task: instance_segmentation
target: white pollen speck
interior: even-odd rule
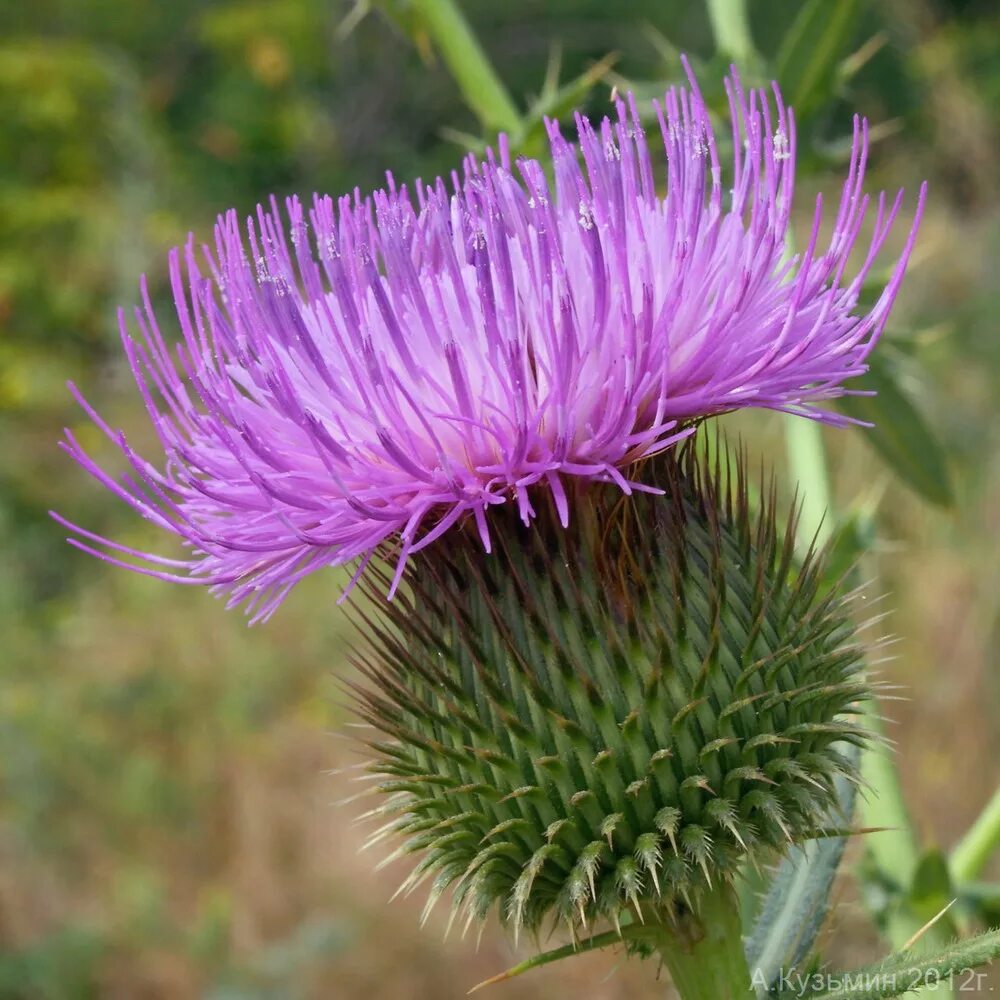
[[[594,226],[595,221],[592,210],[582,199],[579,204],[579,223],[582,228],[586,230],[591,230]]]

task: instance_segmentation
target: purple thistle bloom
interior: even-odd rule
[[[72,389],[87,413],[123,452],[132,471],[118,480],[102,470],[68,430],[64,447],[89,473],[147,518],[183,539],[190,558],[173,560],[133,550],[68,523],[74,545],[106,560],[160,578],[214,586],[259,619],[270,615],[295,583],[317,568],[360,560],[357,576],[386,542],[397,547],[396,583],[408,558],[469,516],[489,552],[489,507],[513,501],[526,524],[533,516],[535,491],[547,489],[567,524],[570,483],[612,482],[625,492],[647,488],[630,478],[630,466],[688,436],[699,418],[753,405],[836,423],[847,421],[821,407],[860,373],[889,316],[915,238],[916,221],[887,285],[870,311],[856,312],[860,289],[891,229],[903,198],[878,197],[870,243],[856,274],[844,277],[871,202],[861,191],[869,142],[867,123],[856,118],[850,163],[829,240],[820,245],[821,199],[804,252],[785,258],[796,162],[794,119],[777,90],[744,92],[735,71],[727,83],[732,117],[733,166],[725,189],[715,137],[698,87],[671,89],[655,107],[667,161],[665,195],[658,194],[646,138],[632,97],[597,127],[577,116],[578,146],[548,122],[555,186],[535,159],[511,162],[504,138],[482,164],[468,157],[462,174],[408,191],[392,181],[371,196],[315,197],[308,212],[296,198],[286,200],[287,228],[275,200],[247,223],[246,244],[234,210],[219,218],[213,246],[172,251],[169,270],[183,340],[172,353],[156,322],[144,281],[133,334],[120,313],[124,349],[167,459],[160,468],[140,456]]]

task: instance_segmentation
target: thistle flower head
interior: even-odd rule
[[[220,217],[212,246],[174,251],[169,266],[182,341],[173,349],[159,327],[145,289],[133,323],[120,319],[124,348],[166,457],[160,464],[141,457],[81,399],[85,408],[125,455],[130,472],[115,480],[67,433],[66,448],[93,476],[154,523],[180,537],[188,551],[182,560],[141,553],[70,524],[76,546],[149,575],[214,586],[259,618],[270,614],[297,580],[323,566],[361,561],[392,545],[398,558],[393,590],[409,557],[468,517],[487,551],[498,510],[509,505],[526,525],[535,517],[540,495],[550,494],[565,527],[575,483],[611,483],[624,494],[647,489],[636,464],[687,437],[698,419],[741,407],[767,407],[835,423],[843,419],[822,408],[864,365],[888,317],[914,239],[912,232],[883,292],[870,309],[859,309],[859,293],[902,204],[879,195],[874,212],[863,190],[868,124],[855,118],[851,160],[827,238],[821,238],[821,204],[801,254],[786,256],[795,167],[795,126],[778,90],[745,92],[734,72],[729,81],[732,159],[725,172],[710,117],[693,80],[656,105],[655,140],[647,135],[631,97],[596,127],[579,115],[574,145],[550,122],[551,163],[511,159],[504,141],[481,163],[469,157],[462,172],[410,190],[393,182],[371,196],[315,197],[308,210],[295,198],[259,210],[243,232],[234,211]],[[846,272],[865,218],[875,215],[869,244],[856,271]],[[666,174],[655,169],[650,144],[666,151]]]
[[[823,585],[823,561],[812,556],[799,565],[793,555],[794,516],[781,534],[772,490],[753,511],[741,459],[730,474],[703,464],[693,444],[652,460],[642,472],[666,496],[622,495],[611,485],[594,486],[587,513],[562,530],[551,502],[538,511],[541,530],[526,529],[504,510],[494,558],[483,559],[473,534],[459,528],[451,545],[430,548],[396,602],[378,604],[369,625],[375,652],[358,660],[368,683],[356,687],[360,713],[378,732],[368,740],[381,801],[370,813],[382,821],[371,839],[398,843],[393,858],[412,854],[418,860],[403,888],[430,882],[429,905],[450,890],[456,914],[472,922],[495,910],[514,928],[538,929],[549,918],[580,932],[600,919],[618,923],[627,909],[644,919],[694,904],[701,893],[733,878],[742,863],[817,835],[835,806],[837,777],[858,780],[845,745],[866,743],[869,735],[851,717],[870,694],[845,599]]]

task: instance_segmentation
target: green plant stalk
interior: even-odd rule
[[[903,995],[911,997],[918,991],[912,988],[921,984],[935,997],[950,995],[953,986],[962,995],[985,995],[990,989],[973,970],[996,959],[1000,954],[1000,931],[994,930],[973,939],[952,943],[935,955],[915,956],[903,952],[892,955],[880,963],[850,972],[840,972],[820,977],[830,983],[815,990],[797,981],[788,982],[775,996],[802,1000],[882,1000]]]
[[[1000,845],[1000,789],[997,789],[992,798],[973,825],[954,848],[949,861],[952,878],[957,883],[969,882],[978,877],[993,853]]]
[[[862,775],[868,786],[867,793],[859,796],[860,826],[885,829],[874,835],[865,844],[878,869],[891,882],[908,892],[919,858],[919,847],[905,803],[895,762],[885,748],[878,747],[862,752]],[[807,548],[814,540],[823,545],[833,536],[833,511],[821,426],[813,421],[791,416],[786,423],[786,444],[791,478],[799,492],[802,509],[799,525],[801,548]],[[894,948],[902,948],[925,924],[900,900],[890,913],[886,927],[886,936]],[[941,936],[947,933],[945,926],[931,927],[924,939],[924,945],[943,945]],[[877,707],[872,705],[867,714],[865,724],[877,734],[883,733]],[[944,997],[951,993],[949,984],[943,984],[937,995]]]
[[[648,916],[644,935],[661,957],[669,972],[676,991],[681,1000],[745,1000],[753,996],[750,972],[744,952],[741,921],[736,895],[730,886],[723,884],[700,897],[694,911],[657,926],[651,926]]]
[[[904,887],[909,885],[919,860],[919,847],[910,822],[909,816],[898,780],[894,763],[887,748],[882,747],[865,754],[861,765],[864,780],[878,793],[864,796],[862,825],[879,828],[884,831],[869,838],[866,847],[880,871],[894,882]],[[866,714],[865,725],[882,736],[883,726],[871,707]],[[897,946],[903,942],[893,941]]]
[[[717,49],[738,64],[748,65],[754,62],[757,57],[750,30],[745,0],[707,0],[707,7],[709,18]]]
[[[882,831],[868,838],[865,847],[879,873],[905,893],[909,890],[920,858],[920,850],[903,796],[895,764],[889,749],[884,746],[864,752],[862,759],[862,776],[872,791],[860,797],[861,826],[878,828]],[[912,912],[903,900],[897,900],[888,914],[885,930],[886,936],[894,948],[900,948],[919,932],[925,921]],[[926,935],[926,944],[943,946],[950,937],[943,926],[931,928]],[[864,725],[881,736],[884,728],[874,705],[869,705]]]
[[[833,535],[832,503],[821,426],[814,421],[791,416],[786,422],[786,447],[792,482],[798,492],[798,499],[801,506],[798,543],[801,550],[806,550],[815,540],[818,545],[826,544]]]
[[[892,833],[881,833],[871,839],[869,846],[881,870],[896,882],[908,885],[918,858],[917,843],[906,808],[894,762],[885,750],[877,749],[863,754],[862,771],[873,791],[861,797],[862,827],[891,827]],[[827,472],[821,426],[813,421],[791,416],[786,423],[786,444],[791,478],[797,489],[802,507],[799,524],[800,545],[806,549],[815,539],[819,545],[828,542],[833,535],[832,501]],[[879,734],[883,729],[873,709],[865,722]],[[904,942],[892,942],[898,946]]]
[[[517,108],[494,69],[455,0],[412,0],[412,9],[451,72],[465,100],[476,114],[483,128],[489,131],[503,131],[516,135],[521,130],[521,118]]]

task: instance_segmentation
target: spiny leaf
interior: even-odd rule
[[[794,967],[808,956],[827,911],[831,889],[847,843],[845,837],[809,841],[794,848],[783,857],[767,891],[752,932],[747,941],[747,957],[751,969],[760,974],[769,987],[777,981],[781,970]],[[839,811],[846,819],[852,815],[857,791],[855,784],[842,776],[836,782]],[[844,763],[854,768],[860,755],[856,747],[848,747]]]

